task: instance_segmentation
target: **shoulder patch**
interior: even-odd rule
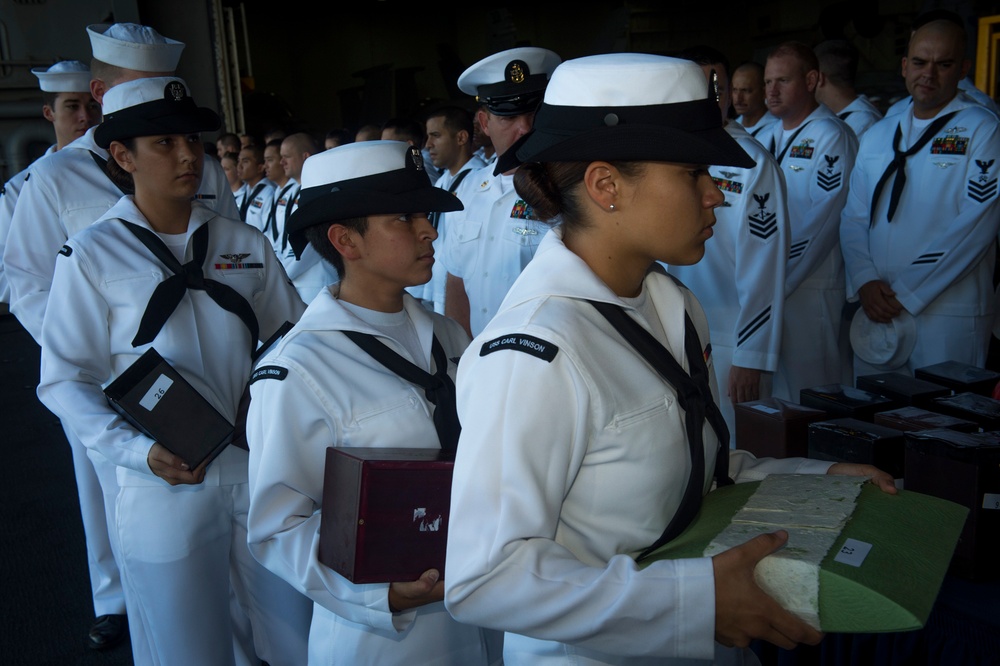
[[[257,368],[251,375],[249,382],[249,384],[252,384],[259,380],[268,379],[284,380],[288,374],[288,369],[279,366],[269,365]]]
[[[977,180],[968,180],[968,196],[979,203],[983,203],[994,197],[997,193],[998,187],[998,178],[990,175],[989,170],[995,162],[995,158],[987,161],[978,159],[974,161],[980,169],[980,173]]]
[[[819,187],[826,191],[830,191],[839,187],[842,181],[843,170],[835,172],[835,166],[839,159],[840,155],[824,155],[827,165],[824,169],[817,170],[817,183]]]
[[[774,210],[769,211],[766,206],[770,196],[770,192],[765,192],[761,194],[753,193],[753,197],[759,209],[756,213],[751,213],[748,215],[749,223],[749,230],[750,234],[763,240],[767,240],[772,236],[777,233],[778,229],[777,216]]]
[[[519,351],[535,356],[549,362],[554,359],[558,351],[558,347],[548,342],[533,336],[522,334],[509,334],[494,339],[483,344],[480,353],[481,357],[497,351],[507,349]]]
[[[58,254],[69,257],[72,253],[72,248],[67,245],[63,245],[59,251]]]

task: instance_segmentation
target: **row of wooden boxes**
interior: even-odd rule
[[[1000,401],[992,397],[1000,379],[1000,373],[955,362],[947,362],[916,370],[913,376],[896,372],[857,377],[855,386],[829,385],[801,390],[798,404],[774,398],[736,404],[735,446],[761,457],[806,457],[828,461],[872,464],[891,474],[903,488],[946,499],[970,509],[950,570],[954,575],[975,580],[996,579],[1000,574],[995,558],[1000,546]]]

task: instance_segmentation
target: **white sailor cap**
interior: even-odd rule
[[[906,364],[915,346],[917,334],[915,319],[910,313],[904,310],[889,323],[880,323],[872,321],[865,313],[863,309],[858,309],[853,318],[850,329],[850,342],[855,353],[861,360],[877,369],[887,371],[898,369]]]
[[[600,160],[655,161],[752,167],[756,164],[722,126],[716,82],[707,82],[702,68],[689,60],[641,53],[612,53],[568,60],[557,67],[544,93],[544,100],[535,115],[532,129],[497,159],[496,173],[503,173],[525,162],[584,161]]]
[[[336,220],[392,213],[417,213],[462,211],[463,205],[457,197],[431,183],[425,170],[420,149],[405,142],[377,140],[350,143],[315,154],[306,159],[303,165],[298,207],[290,216],[286,228],[293,251],[299,256],[306,243],[303,231],[309,227]]]
[[[39,79],[41,91],[55,93],[90,92],[91,71],[87,65],[79,61],[68,60],[55,63],[50,68],[35,68],[30,71]]]
[[[150,27],[132,23],[117,23],[113,24],[93,24],[86,27],[90,38],[93,58],[114,66],[137,71],[161,73],[175,71],[185,44],[176,40],[166,38]]]
[[[537,47],[519,47],[490,55],[467,68],[458,78],[458,87],[467,94],[476,96],[495,115],[517,115],[533,111],[540,102],[550,75],[561,61],[560,57],[551,50]]]
[[[191,97],[184,81],[177,77],[147,77],[121,83],[112,87],[105,93],[102,104],[103,120],[95,131],[94,138],[98,146],[106,149],[112,141],[142,136],[151,136],[163,134],[188,134],[217,130],[221,124],[221,118],[211,109],[197,106]]]

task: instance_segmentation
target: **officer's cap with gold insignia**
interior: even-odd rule
[[[150,77],[133,80],[115,85],[104,94],[102,107],[103,121],[95,131],[94,139],[98,146],[107,149],[112,141],[144,136],[179,134],[189,134],[220,129],[221,118],[211,109],[197,106],[191,97],[184,81],[176,77]]]
[[[448,212],[462,210],[463,205],[457,197],[443,189],[434,187],[425,171],[420,150],[405,142],[380,140],[350,143],[309,156],[303,165],[298,207],[289,218],[286,228],[293,251],[299,256],[306,243],[302,230],[322,223],[381,214]]]
[[[153,28],[133,23],[117,23],[113,24],[91,24],[87,28],[94,58],[110,65],[132,70],[155,73],[166,73],[175,71],[185,44],[176,40],[164,37]]]
[[[540,102],[551,73],[562,60],[557,54],[547,49],[535,47],[519,47],[490,55],[466,69],[458,79],[458,87],[465,93],[476,96],[494,115],[507,116],[517,115],[534,111]]]
[[[544,94],[544,100],[535,116],[532,130],[497,159],[496,173],[503,173],[525,162],[580,161],[655,161],[726,166],[753,167],[755,163],[722,126],[715,86],[708,82],[701,67],[689,60],[639,53],[615,53],[578,58],[563,62],[555,70]]]
[[[39,79],[40,89],[45,92],[56,93],[69,93],[90,92],[90,86],[91,74],[89,66],[79,61],[65,60],[54,64],[48,68],[34,68],[30,71]]]

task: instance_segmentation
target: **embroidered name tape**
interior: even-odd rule
[[[284,380],[288,374],[288,369],[278,366],[261,366],[253,372],[248,384],[252,384],[259,380],[266,379]]]
[[[548,342],[533,336],[521,334],[511,334],[496,338],[483,344],[480,353],[481,357],[500,350],[512,350],[524,352],[550,362],[554,359],[558,351],[558,347]]]

